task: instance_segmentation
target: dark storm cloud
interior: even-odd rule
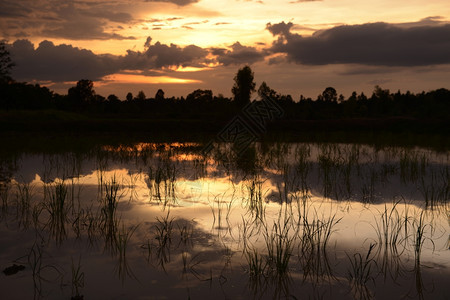
[[[342,64],[354,63],[355,64],[389,66],[417,66],[450,63],[450,24],[435,26],[424,26],[420,24],[413,26],[398,26],[394,24],[380,23],[372,23],[359,25],[339,26],[329,29],[315,32],[312,36],[305,37],[291,32],[293,24],[281,22],[277,24],[267,24],[267,28],[273,35],[278,37],[269,50],[273,53],[285,53],[289,61],[301,64],[311,65]]]
[[[133,15],[123,11],[123,4],[121,8],[117,2],[103,2],[99,1],[95,2],[77,1],[57,1],[45,0],[41,1],[23,0],[22,1],[2,0],[0,3],[0,24],[1,32],[5,37],[16,36],[19,29],[32,35],[79,40],[134,39],[133,37],[125,36],[112,32],[108,31],[108,22],[113,22],[123,24],[129,24],[134,22]],[[12,25],[17,26],[17,28],[11,27]]]
[[[41,80],[57,82],[74,81],[84,78],[99,80],[104,76],[126,70],[136,70],[148,72],[148,70],[174,66],[202,66],[209,51],[194,45],[182,47],[173,44],[167,45],[157,42],[152,45],[150,36],[145,43],[145,52],[128,50],[126,56],[104,55],[99,55],[87,50],[63,44],[55,45],[49,41],[42,41],[37,48],[28,40],[18,40],[7,46],[16,65],[12,71],[13,78],[20,81]]]
[[[199,2],[199,0],[145,0],[145,2],[164,2],[171,3],[175,4],[179,6],[184,6],[195,3]]]
[[[33,44],[27,40],[18,40],[11,45],[9,49],[13,60],[16,65],[13,69],[12,76],[19,80],[48,80],[58,82],[79,80],[80,78],[99,79],[103,76],[118,71],[119,58],[109,55],[97,55],[88,50],[76,48],[70,45],[61,45],[55,46],[52,42],[46,41],[41,42],[37,48],[35,49]]]
[[[11,17],[15,18],[19,17],[20,18],[25,17],[33,11],[30,8],[25,6],[20,3],[17,3],[17,1],[1,1],[0,4],[0,16],[3,17]]]
[[[150,44],[152,38],[147,38],[146,44],[146,49],[144,52],[128,50],[126,55],[122,60],[125,69],[147,69],[160,68],[172,66],[200,66],[204,59],[208,53],[208,51],[200,47],[193,45],[189,45],[185,47],[181,47],[174,44],[167,45],[157,42],[153,45]]]
[[[238,41],[228,49],[224,48],[202,48],[195,45],[181,46],[173,44],[152,43],[152,38],[148,37],[145,42],[143,51],[127,50],[127,54],[122,56],[114,55],[96,54],[89,50],[79,48],[64,44],[56,45],[49,41],[42,41],[37,48],[29,40],[19,40],[7,45],[16,66],[11,73],[14,79],[21,81],[29,81],[34,80],[59,82],[74,81],[84,78],[98,80],[105,76],[127,70],[138,71],[143,74],[150,74],[155,71],[172,67],[203,67],[210,63],[218,63],[225,66],[232,65],[249,64],[263,60],[265,56],[264,52],[252,47],[241,45]],[[210,58],[210,53],[216,58]]]
[[[264,60],[265,54],[254,47],[244,46],[237,42],[232,45],[230,50],[223,48],[212,48],[211,53],[216,56],[217,61],[221,64],[226,65],[224,66],[236,64],[237,65],[248,63],[249,64],[255,63],[255,62]]]
[[[266,25],[266,29],[274,35],[274,36],[279,35],[282,37],[290,36],[291,35],[290,31],[294,24],[290,22],[289,23],[285,23],[284,21],[282,22],[277,24],[273,24],[269,23]]]
[[[150,36],[148,36],[144,45],[145,49],[148,49],[150,47],[152,39]]]

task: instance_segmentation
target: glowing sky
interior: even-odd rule
[[[10,53],[16,64],[12,74],[16,80],[42,83],[63,94],[78,80],[83,78],[95,80],[95,91],[105,96],[114,93],[123,99],[128,91],[135,94],[142,89],[150,98],[161,87],[167,96],[184,96],[196,89],[212,89],[215,95],[219,93],[230,96],[235,72],[246,63],[252,66],[257,86],[263,81],[282,94],[291,94],[296,101],[300,94],[314,98],[328,86],[333,86],[347,97],[353,90],[370,93],[376,84],[395,90],[419,92],[443,87],[450,88],[450,14],[449,0],[396,0],[356,1],[352,0],[297,1],[193,0],[113,0],[109,1],[19,0],[1,0],[0,5],[0,38],[8,40]]]

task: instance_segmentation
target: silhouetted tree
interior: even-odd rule
[[[294,102],[292,96],[288,94],[289,95],[283,95],[279,96],[279,101],[287,104],[293,104]]]
[[[255,91],[254,74],[249,66],[246,66],[239,70],[234,78],[235,83],[232,89],[233,94],[235,103],[239,106],[243,106],[250,102],[251,93]]]
[[[129,102],[133,100],[133,95],[130,91],[128,94],[127,92],[126,99],[128,102]]]
[[[50,108],[53,104],[54,93],[50,91],[47,87],[42,87],[37,84],[18,83],[18,82],[11,81],[9,82],[0,84],[0,107],[8,109],[39,109]]]
[[[377,84],[374,88],[373,94],[372,95],[372,99],[376,98],[384,100],[386,100],[390,98],[390,93],[389,89],[383,89],[379,86]]]
[[[269,87],[266,83],[267,82],[263,81],[258,89],[258,94],[261,98],[268,97],[269,97],[275,100],[279,98],[279,96],[277,92]]]
[[[211,90],[204,90],[198,89],[194,91],[187,96],[186,99],[189,102],[201,102],[205,103],[207,102],[211,102],[213,98]]]
[[[332,87],[327,87],[322,93],[323,100],[327,102],[336,102],[337,100],[337,91]]]
[[[4,41],[0,41],[0,82],[6,82],[10,80],[10,71],[14,65],[10,57],[10,53],[6,50],[6,42]]]
[[[108,102],[107,101],[106,111],[118,113],[120,111],[120,107],[121,103],[120,99],[115,95],[114,94],[110,94],[107,98]]]
[[[368,99],[366,95],[362,92],[361,93],[358,97],[358,102],[356,115],[360,117],[366,117],[368,113]]]
[[[107,98],[109,102],[116,102],[120,101],[118,97],[116,95],[112,94],[110,94]]]
[[[68,94],[69,100],[72,105],[77,108],[84,108],[95,100],[95,92],[93,88],[93,81],[84,79],[78,81],[76,86],[72,87],[68,90]]]
[[[358,101],[367,101],[367,97],[362,91],[361,93],[358,97]]]
[[[158,90],[155,95],[155,100],[160,101],[164,100],[164,91],[162,89],[158,89]]]
[[[348,101],[356,102],[357,98],[357,92],[355,91],[353,91],[352,94],[348,99]]]
[[[104,96],[96,94],[95,94],[92,100],[95,103],[102,103],[106,101],[107,100]]]
[[[142,91],[143,90],[139,91],[137,96],[137,100],[142,101],[146,100],[146,96],[144,92]]]
[[[67,96],[55,94],[47,88],[35,84],[19,83],[12,80],[0,81],[0,109],[66,109],[89,111],[91,113],[121,113],[138,117],[166,118],[185,118],[220,121],[225,121],[236,114],[236,108],[250,102],[250,96],[255,90],[254,75],[250,67],[246,66],[236,72],[234,79],[234,85],[232,89],[234,99],[224,97],[220,94],[214,98],[211,90],[198,89],[187,95],[186,101],[183,97],[176,97],[165,98],[161,88],[155,94],[155,101],[147,100],[143,91],[139,91],[138,96],[134,99],[132,92],[126,95],[127,101],[121,101],[113,93],[106,98],[95,93],[92,81],[84,79],[77,82],[76,86],[69,88]],[[370,99],[362,93],[358,95],[355,91],[347,100],[342,94],[338,96],[335,88],[327,87],[317,98],[318,102],[300,95],[300,102],[293,102],[291,95],[282,95],[278,93],[263,82],[258,89],[258,93],[261,98],[267,96],[277,100],[277,104],[283,109],[285,120],[298,119],[320,120],[329,119],[352,118],[384,118],[389,117],[430,118],[444,120],[448,120],[450,113],[450,91],[446,89],[440,89],[433,91],[416,94],[409,92],[403,93],[399,91],[393,93],[376,85]],[[12,64],[3,41],[0,45],[1,75],[6,78]],[[252,156],[249,151],[244,160],[249,160]]]
[[[347,101],[340,102],[340,104],[342,107],[342,109],[344,117],[351,117],[355,116],[357,105],[357,100],[358,96],[356,91],[353,91],[351,96],[347,99]]]

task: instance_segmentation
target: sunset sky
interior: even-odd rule
[[[16,65],[11,74],[15,80],[40,83],[60,93],[64,93],[80,79],[92,79],[97,93],[106,96],[113,93],[123,99],[128,91],[135,95],[142,89],[148,97],[153,97],[158,89],[162,88],[167,96],[184,96],[196,89],[211,89],[215,95],[231,96],[233,78],[239,68],[247,64],[254,70],[257,87],[263,81],[281,94],[290,94],[297,101],[300,94],[314,98],[330,85],[348,98],[352,91],[371,93],[376,84],[388,89],[417,92],[450,87],[450,2],[446,0],[380,0],[366,1],[346,0],[302,1],[264,0],[260,1],[242,0],[215,1],[211,0],[117,0],[106,1],[21,0],[1,0],[0,5],[0,38],[8,40],[8,48]]]

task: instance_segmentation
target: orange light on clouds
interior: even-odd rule
[[[192,79],[177,78],[168,76],[151,76],[128,74],[111,74],[113,75],[108,75],[102,78],[103,83],[123,83],[146,84],[183,84],[196,83],[200,83],[203,81]]]
[[[173,66],[165,67],[159,72],[168,71],[181,72],[185,73],[190,72],[195,72],[204,71],[212,69],[214,66],[210,65],[203,67],[193,67],[187,66],[188,67],[177,66]],[[157,73],[157,70],[156,71]]]
[[[175,70],[178,72],[195,72],[207,70],[208,70],[212,68],[206,67],[201,68],[195,67],[179,67]]]

